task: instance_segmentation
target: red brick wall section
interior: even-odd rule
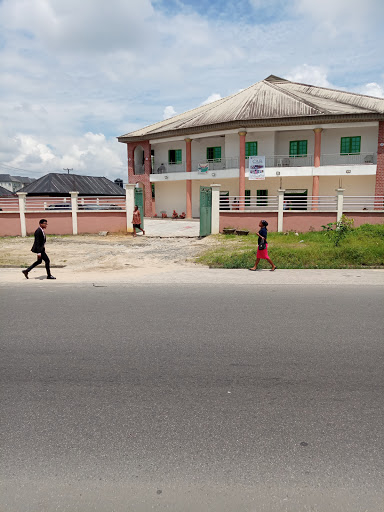
[[[152,190],[150,181],[151,167],[151,146],[148,139],[143,141],[140,141],[131,143],[127,143],[128,163],[128,183],[134,184],[141,183],[144,189],[144,212],[145,216],[152,216]],[[144,167],[145,173],[141,175],[135,175],[134,170],[134,151],[137,146],[141,146],[144,151]]]
[[[377,160],[376,184],[375,189],[375,196],[384,196],[384,121],[379,121],[378,139]]]

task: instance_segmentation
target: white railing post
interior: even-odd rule
[[[337,222],[339,222],[340,221],[343,214],[343,198],[344,190],[346,190],[342,188],[338,188],[337,190],[336,188],[337,196]]]
[[[27,193],[23,192],[17,192],[19,203],[19,211],[21,230],[21,235],[22,237],[26,237],[26,220],[25,216],[26,204],[26,199]]]
[[[73,235],[77,235],[78,233],[78,224],[77,220],[78,204],[77,205],[79,192],[75,191],[71,191],[70,193],[71,197],[71,203],[72,219],[72,223]]]
[[[284,197],[285,189],[278,189],[278,232],[282,232],[283,230],[283,226],[284,206]]]
[[[218,234],[220,231],[220,190],[221,184],[211,184],[210,186],[212,190],[211,213],[211,234]]]
[[[134,194],[135,188],[135,184],[127,184],[125,185],[126,193],[126,216],[127,232],[129,233],[133,233],[132,217],[135,204]]]

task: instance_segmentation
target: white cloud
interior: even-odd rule
[[[174,107],[170,105],[171,106],[166,106],[164,109],[163,116],[163,120],[165,120],[172,117],[177,114],[177,113],[174,108]]]
[[[303,64],[303,65],[296,67],[290,72],[286,76],[287,79],[294,82],[302,83],[319,86],[320,87],[328,87],[332,88],[332,86],[328,80],[327,75],[327,71],[325,68]]]
[[[211,103],[218,100],[222,98],[220,94],[218,93],[212,93],[206,100],[201,103],[201,106],[204,105]]]
[[[116,141],[115,137],[198,106],[203,98],[205,104],[238,91],[272,74],[317,85],[356,90],[360,83],[366,93],[375,95],[382,90],[383,63],[378,48],[384,47],[383,31],[368,23],[363,14],[381,6],[376,0],[365,0],[364,9],[352,9],[349,0],[340,0],[346,11],[353,10],[352,14],[346,14],[334,0],[324,0],[321,4],[306,0],[293,0],[294,7],[284,10],[284,0],[271,0],[267,6],[264,0],[251,0],[256,11],[256,21],[235,19],[238,7],[245,7],[251,15],[248,0],[240,0],[235,9],[223,10],[218,18],[198,14],[193,6],[186,8],[181,1],[172,3],[172,10],[162,11],[162,6],[169,7],[168,0],[129,0],[0,0],[0,86],[0,163],[28,169],[35,175],[68,167],[89,174],[115,173],[114,177],[126,177],[126,147]],[[348,15],[354,28],[361,12],[361,30],[350,31]],[[258,21],[257,10],[271,17],[267,24]],[[277,19],[271,15],[280,9],[283,14]]]
[[[373,83],[368,83],[366,84],[358,90],[359,93],[371,96],[384,98],[384,87],[375,82],[371,82]]]

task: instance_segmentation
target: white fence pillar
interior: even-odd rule
[[[79,192],[75,191],[71,191],[70,193],[71,197],[71,203],[72,219],[72,223],[73,235],[77,235],[78,233],[78,224],[77,220],[78,204],[78,198]]]
[[[132,217],[135,204],[134,192],[135,190],[135,184],[127,184],[125,185],[126,193],[126,216],[127,232],[129,233],[133,233]]]
[[[284,206],[284,197],[285,189],[278,189],[278,227],[278,232],[282,232],[283,230],[283,226]]]
[[[221,184],[211,184],[210,186],[212,190],[212,194],[211,217],[211,234],[218,234],[220,226],[220,211],[219,213],[220,205],[220,190]]]
[[[339,222],[340,221],[343,214],[343,200],[344,190],[346,189],[339,188],[337,190],[336,188],[337,196],[337,222]]]
[[[26,199],[27,193],[23,192],[17,192],[19,203],[19,211],[21,230],[21,235],[22,237],[26,237],[26,221],[25,217],[26,203]]]

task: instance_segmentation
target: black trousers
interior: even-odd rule
[[[45,263],[46,273],[47,271],[47,276],[49,276],[51,275],[50,268],[50,261],[44,249],[41,254],[41,257],[36,260],[31,266],[27,268],[27,272],[30,272],[33,268],[42,263],[43,259]]]

